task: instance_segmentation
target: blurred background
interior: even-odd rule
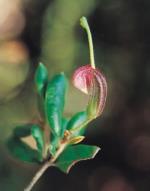
[[[27,185],[38,168],[36,165],[28,164],[19,161],[11,157],[6,149],[5,142],[12,132],[14,127],[19,124],[31,121],[37,117],[36,94],[33,79],[34,74],[37,64],[41,61],[48,67],[49,71],[50,77],[59,72],[64,71],[70,80],[73,71],[79,66],[84,65],[89,63],[89,58],[87,38],[85,33],[79,25],[79,20],[82,15],[87,17],[92,31],[95,50],[96,65],[101,69],[106,76],[108,84],[108,97],[106,107],[102,116],[89,124],[85,143],[101,146],[101,150],[94,160],[81,162],[75,166],[67,176],[54,168],[48,169],[44,175],[33,190],[38,191],[127,191],[150,191],[150,0],[100,0],[42,0],[15,0],[11,1],[7,0],[0,0],[0,152],[0,191],[23,191],[23,188]],[[76,90],[70,84],[65,111],[65,115],[69,116],[85,107],[85,96]]]

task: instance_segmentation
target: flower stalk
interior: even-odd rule
[[[96,68],[95,65],[94,50],[92,36],[89,25],[87,21],[86,17],[82,16],[84,17],[81,17],[80,21],[80,25],[86,30],[88,38],[89,45],[90,59],[90,63],[92,68],[95,69]]]

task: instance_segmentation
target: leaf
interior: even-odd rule
[[[51,155],[54,156],[55,155],[60,142],[60,138],[58,136],[54,136],[53,133],[51,137],[51,142],[49,148]]]
[[[73,165],[80,161],[85,160],[91,159],[94,158],[97,153],[100,149],[100,148],[96,146],[80,145],[77,145],[73,146],[68,146],[64,151],[59,157],[56,162],[56,167],[57,167],[62,171],[66,173],[68,173]]]
[[[78,136],[71,138],[68,142],[68,143],[74,145],[72,144],[77,144],[83,141],[85,138],[84,136]]]
[[[48,72],[46,67],[41,63],[39,63],[39,64],[36,71],[35,76],[35,81],[38,93],[41,95],[45,94],[44,93],[44,89],[46,84],[47,84],[48,80]]]
[[[87,123],[88,117],[86,111],[81,111],[83,112],[79,112],[74,115],[70,120],[67,125],[67,130],[72,130],[73,134],[73,135],[77,136],[79,135],[83,135],[85,131],[85,128],[84,128]]]
[[[62,120],[62,115],[64,106],[65,98],[65,94],[67,85],[67,81],[63,73],[60,74],[55,76],[48,84],[46,92],[45,103],[45,110],[48,122],[50,127],[52,131],[55,136],[61,136],[63,135]]]
[[[89,99],[87,107],[87,111],[89,118],[91,118],[93,119],[97,117],[102,113],[105,106],[106,99],[107,95],[107,83],[105,78],[103,74],[97,69],[93,68],[89,65],[88,65],[78,68],[74,73],[73,78],[73,82],[74,86],[84,93],[89,95]]]
[[[13,136],[9,138],[6,144],[7,144],[7,147],[10,152],[11,153],[13,157],[17,158],[23,161],[30,162],[34,162],[36,163],[40,161],[41,159],[38,152],[30,147],[19,139],[19,138]]]
[[[13,131],[14,136],[19,137],[26,137],[30,135],[31,135],[31,129],[33,125],[34,124],[25,124],[23,125],[17,126]]]
[[[52,134],[51,135],[51,141],[49,149],[52,156],[54,156],[60,143],[60,137],[56,136]],[[68,123],[68,119],[64,118],[62,118],[62,124],[63,134],[64,134]]]
[[[26,125],[18,126],[16,127],[13,132],[13,136],[8,140],[7,144],[8,148],[13,156],[20,159],[21,160],[31,162],[42,161],[42,155],[41,155],[43,143],[41,141],[40,133],[42,133],[39,128],[38,125],[32,124],[24,124]],[[35,140],[37,145],[38,151],[34,149],[33,149],[28,145],[21,140],[21,138],[26,137],[31,135],[32,134]]]
[[[36,124],[32,126],[31,133],[36,142],[37,147],[39,152],[41,155],[42,157],[42,154],[44,146],[44,137],[42,129],[37,125]]]
[[[67,127],[68,121],[68,119],[64,118],[62,118],[62,123],[63,135]]]

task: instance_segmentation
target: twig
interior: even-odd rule
[[[62,144],[60,148],[58,150],[53,158],[50,158],[52,159],[46,162],[45,163],[37,172],[33,178],[32,179],[28,186],[23,190],[26,191],[31,191],[33,187],[44,173],[49,167],[54,166],[56,165],[54,163],[59,156],[63,151],[67,145],[65,142],[64,144]]]
[[[33,178],[30,183],[24,190],[25,191],[31,191],[31,190],[33,187],[43,174],[48,168],[49,167],[54,165],[52,163],[51,165],[49,161],[45,163],[37,172]]]

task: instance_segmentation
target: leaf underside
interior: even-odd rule
[[[83,145],[79,144],[81,145],[69,146],[64,150],[64,151],[59,157],[56,162],[56,167],[57,167],[62,171],[66,173],[68,173],[73,165],[80,161],[85,160],[91,159],[94,158],[97,153],[100,149],[100,148],[96,146]]]
[[[18,126],[14,129],[13,134],[7,141],[6,144],[9,151],[14,157],[19,159],[23,161],[30,162],[37,162],[35,163],[42,161],[42,157],[43,141],[43,133],[39,126],[35,124],[25,124],[27,125]],[[36,142],[38,151],[32,148],[27,144],[22,141],[21,138],[23,138],[29,136],[32,135]]]
[[[31,133],[31,129],[33,125],[34,124],[23,124],[25,125],[20,125],[16,127],[13,131],[14,136],[17,137],[26,137],[30,135]]]
[[[18,158],[20,160],[27,162],[38,163],[36,162],[40,161],[40,157],[38,151],[37,151],[34,149],[33,149],[23,142],[17,138],[12,136],[13,137],[10,137],[6,144],[7,144],[7,148],[8,148],[11,154],[14,158]]]

